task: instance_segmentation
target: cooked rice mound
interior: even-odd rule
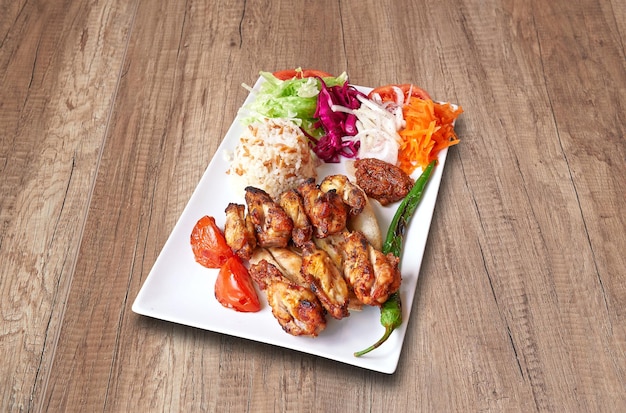
[[[317,157],[310,151],[307,138],[296,124],[291,121],[283,119],[266,119],[265,121],[250,124],[240,138],[239,143],[235,149],[230,167],[227,173],[235,179],[235,185],[242,190],[247,186],[252,186],[262,189],[275,199],[284,191],[295,187],[310,177],[316,178]]]

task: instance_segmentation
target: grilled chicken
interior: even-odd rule
[[[347,208],[338,194],[333,190],[326,192],[321,191],[315,183],[313,179],[309,179],[298,187],[298,191],[302,197],[305,211],[315,229],[315,236],[319,238],[323,238],[341,231],[346,227],[348,213]]]
[[[348,307],[349,303],[349,291],[348,286],[341,272],[333,262],[329,255],[323,250],[317,249],[311,241],[302,248],[302,266],[301,271],[311,290],[313,291],[329,314],[336,319],[341,319],[349,315]]]
[[[245,198],[248,209],[248,214],[255,230],[258,245],[262,247],[286,247],[291,239],[293,224],[292,220],[282,208],[272,200],[272,199],[264,190],[249,186],[245,188]]]
[[[285,331],[293,336],[307,336],[316,337],[326,326],[326,320],[324,314],[324,310],[315,294],[309,290],[287,279],[276,267],[264,259],[250,267],[250,274],[253,279],[265,293],[274,316]]]
[[[302,286],[306,287],[307,283],[301,272],[302,258],[298,253],[288,248],[281,248],[273,247],[271,248],[257,248],[252,256],[249,260],[250,264],[256,264],[263,260],[264,260],[273,265],[287,278],[291,281]]]
[[[350,216],[355,216],[361,213],[366,204],[367,200],[365,192],[355,184],[350,181],[346,175],[329,175],[320,183],[319,187],[321,191],[326,192],[335,191],[340,197],[344,203],[350,207]]]
[[[383,304],[391,294],[399,289],[401,281],[401,275],[398,267],[399,259],[392,254],[386,255],[372,247],[361,232],[355,231],[346,236],[344,264],[343,271],[356,296],[363,304],[379,306]]]
[[[256,246],[256,240],[254,227],[250,219],[245,217],[245,206],[240,204],[230,203],[225,210],[226,216],[226,220],[224,229],[224,233],[226,241],[236,255],[245,260],[249,260]]]
[[[346,237],[348,233],[347,231],[342,231],[342,232],[335,234],[329,236],[325,238],[315,238],[314,241],[316,247],[326,252],[329,256],[335,265],[339,269],[343,268],[344,252]]]
[[[280,195],[279,204],[281,207],[293,221],[292,240],[296,246],[301,246],[312,238],[313,228],[306,214],[302,198],[298,192],[292,189],[284,192]]]
[[[316,246],[327,253],[333,262],[339,269],[343,269],[344,265],[345,248],[346,238],[349,234],[347,230],[343,232],[321,239],[315,238],[314,241]],[[349,303],[348,307],[350,311],[354,310],[359,311],[362,309],[363,305],[356,296],[349,282],[344,275],[344,278],[348,284],[349,294]]]

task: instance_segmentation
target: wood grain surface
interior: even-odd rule
[[[0,411],[34,411],[381,412],[466,412],[470,411],[613,412],[626,410],[626,2],[615,0],[456,0],[396,2],[390,1],[144,1],[0,0]],[[456,126],[462,142],[449,152],[418,283],[413,311],[397,373],[385,375],[280,348],[139,316],[130,308],[165,242],[248,92],[240,84],[255,82],[259,72],[300,66],[349,74],[352,84],[367,85],[414,82],[436,98],[461,104],[464,111]]]

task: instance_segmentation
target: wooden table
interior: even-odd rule
[[[0,10],[0,294],[0,411],[33,411],[390,412],[510,411],[591,412],[626,411],[626,3],[619,0],[542,1],[458,0],[398,2],[388,1],[233,2],[106,0],[97,2],[2,0]],[[260,72],[299,66],[348,73],[352,83],[363,85],[415,82],[436,98],[461,104],[465,111],[456,125],[462,142],[449,152],[398,371],[387,375],[280,348],[140,316],[131,311],[132,304],[173,227],[248,92],[239,85],[254,82]]]

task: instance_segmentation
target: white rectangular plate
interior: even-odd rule
[[[329,317],[327,327],[317,338],[295,337],[285,333],[273,316],[263,293],[259,293],[262,305],[261,311],[256,313],[240,313],[220,305],[214,297],[214,284],[218,270],[208,269],[196,263],[190,245],[190,234],[198,219],[205,215],[213,216],[222,229],[225,219],[224,211],[229,202],[244,203],[243,193],[234,193],[228,185],[226,152],[234,149],[244,128],[237,116],[207,168],[150,272],[132,306],[134,312],[142,315],[299,351],[371,370],[389,374],[394,373],[397,367],[416,290],[417,280],[448,150],[440,151],[438,164],[433,171],[427,189],[407,231],[401,265],[402,276],[401,297],[403,301],[403,323],[379,349],[358,358],[352,354],[371,345],[382,336],[384,329],[380,324],[379,308],[367,307],[342,320],[335,320]],[[373,202],[384,235],[398,204],[383,207]],[[331,174],[346,172],[343,163],[321,165],[318,169],[319,179]],[[255,93],[251,93],[243,104],[249,103]],[[257,90],[262,80],[260,77],[253,89]],[[369,88],[357,87],[367,93]]]

